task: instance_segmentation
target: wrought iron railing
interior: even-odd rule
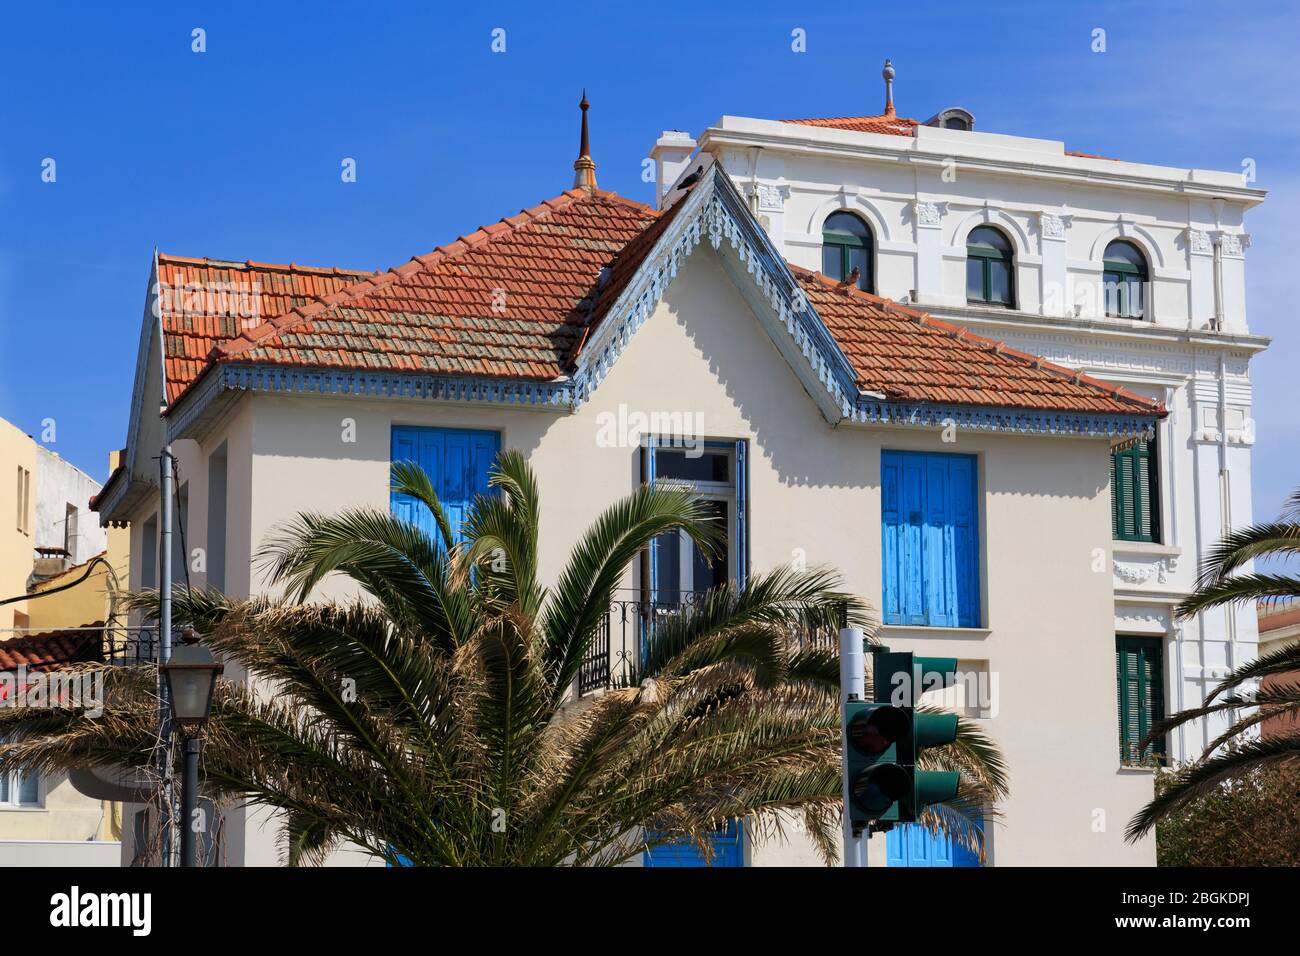
[[[101,659],[104,663],[117,666],[126,666],[157,663],[160,655],[160,643],[157,629],[144,627],[145,628],[129,628],[105,629],[102,640]],[[178,637],[173,640],[179,642]]]
[[[582,662],[577,687],[580,695],[628,683],[636,664],[642,663],[644,650],[652,639],[657,625],[669,616],[680,613],[689,614],[700,602],[706,592],[680,592],[676,600],[617,599],[613,601],[598,628],[588,654]],[[837,648],[839,631],[829,630],[825,633],[791,634],[791,640],[800,645]]]

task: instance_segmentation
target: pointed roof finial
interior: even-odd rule
[[[892,90],[893,81],[895,74],[895,70],[890,59],[886,58],[882,72],[882,76],[885,81],[885,88],[886,98],[884,115],[889,116],[895,116],[895,111]]]
[[[584,87],[581,101],[579,105],[582,112],[580,147],[580,154],[574,164],[575,175],[574,182],[574,188],[597,189],[596,166],[590,154],[588,124],[587,113],[590,105]]]

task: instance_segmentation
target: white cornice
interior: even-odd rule
[[[954,139],[945,140],[942,149],[928,150],[915,138],[841,130],[749,118],[722,117],[727,127],[712,126],[699,137],[701,152],[760,146],[769,151],[927,168],[944,168],[956,159],[964,169],[991,175],[1079,184],[1149,193],[1153,192],[1210,199],[1230,199],[1248,208],[1264,200],[1267,190],[1227,182],[1236,174],[1210,170],[1188,169],[1067,155],[1061,144],[1038,140],[1022,140],[1036,149],[1006,150],[1017,155],[994,158],[953,149]],[[1009,144],[1024,138],[998,137]],[[1059,152],[1043,146],[1060,146]]]

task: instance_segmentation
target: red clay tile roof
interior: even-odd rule
[[[679,201],[663,213],[613,193],[575,189],[384,273],[374,275],[280,314],[218,345],[212,360],[333,368],[551,380],[568,373],[586,337],[620,293],[685,202]],[[1164,414],[1160,404],[858,290],[848,290],[819,274],[791,267],[858,374],[860,388],[901,400],[1076,412]]]
[[[158,254],[159,305],[164,332],[167,397],[170,404],[199,376],[213,347],[237,337],[248,325],[255,325],[352,284],[372,274],[360,271],[252,262],[236,262]]]
[[[608,304],[610,291],[635,271],[613,267],[615,258],[661,216],[653,208],[606,191],[574,189],[396,268],[289,311],[221,346],[218,359],[324,367],[548,380],[567,374],[577,344],[596,313],[594,297]],[[604,288],[597,291],[597,279],[604,267],[611,266]]]
[[[909,136],[913,135],[913,129],[919,124],[917,120],[889,114],[882,114],[873,116],[791,119],[782,120],[788,123],[890,135]]]
[[[1261,634],[1270,631],[1289,627],[1300,623],[1300,602],[1294,601],[1286,601],[1273,604],[1261,604],[1257,609],[1258,629]]]
[[[809,299],[856,370],[860,389],[882,393],[889,399],[1054,411],[1164,415],[1163,404],[971,333],[962,328],[799,267],[790,266]]]
[[[0,641],[0,672],[13,671],[24,664],[29,671],[45,671],[56,670],[68,664],[97,661],[101,658],[101,646],[103,622],[96,622],[79,629],[41,633]]]

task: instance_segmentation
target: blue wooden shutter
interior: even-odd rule
[[[901,566],[902,571],[901,594],[903,623],[911,625],[924,625],[929,623],[927,615],[924,553],[925,507],[925,481],[924,456],[903,453],[901,457]]]
[[[977,628],[981,622],[979,572],[977,471],[974,456],[886,451],[882,453],[881,478],[882,524],[882,598],[884,623],[890,624]]]
[[[904,624],[901,592],[901,584],[903,576],[902,559],[901,480],[901,461],[898,455],[890,452],[883,452],[881,466],[882,532],[882,613],[884,622],[888,624]]]
[[[927,455],[924,460],[925,475],[924,486],[923,561],[925,583],[926,621],[932,627],[957,627],[957,558],[950,509],[952,479],[948,455]]]
[[[981,625],[978,531],[978,480],[976,460],[973,456],[949,455],[949,509],[950,535],[955,573],[952,593],[956,602],[952,613],[958,627],[977,627]]]
[[[429,476],[454,533],[459,535],[475,496],[488,493],[490,472],[500,447],[500,436],[497,432],[442,428],[395,426],[392,431],[392,461],[413,461],[421,466]],[[437,529],[428,510],[407,496],[392,494],[390,498],[390,508],[393,514],[418,525],[437,540]]]

